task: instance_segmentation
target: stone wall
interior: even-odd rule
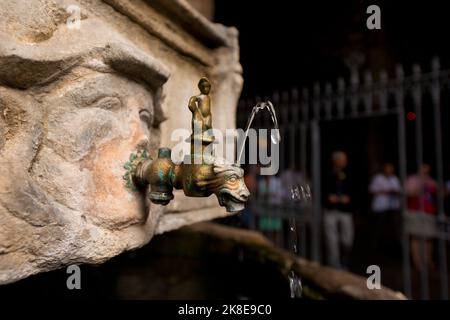
[[[101,263],[122,252],[140,247],[148,242],[154,235],[195,222],[227,215],[218,205],[216,198],[187,198],[180,192],[175,192],[175,198],[167,208],[150,204],[141,193],[126,189],[122,177],[124,173],[123,165],[135,149],[145,147],[153,156],[159,146],[173,147],[176,142],[171,140],[171,133],[178,128],[190,129],[190,113],[187,106],[189,97],[198,93],[197,82],[201,76],[208,76],[212,82],[213,126],[218,129],[233,128],[235,109],[242,85],[241,69],[238,53],[237,30],[212,23],[183,0],[154,0],[150,1],[100,0],[13,0],[0,2],[0,284],[13,282],[33,274],[77,263]]]

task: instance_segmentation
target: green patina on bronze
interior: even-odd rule
[[[138,151],[135,153],[131,153],[128,161],[123,166],[126,171],[126,172],[123,177],[123,178],[126,182],[126,186],[132,190],[136,190],[137,188],[135,182],[133,181],[133,177],[136,173],[136,169],[138,165],[139,164],[144,161],[149,160],[149,158],[148,154],[146,150],[141,150],[143,151]]]

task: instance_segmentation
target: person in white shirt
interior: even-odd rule
[[[400,180],[395,174],[394,166],[390,163],[384,164],[382,173],[377,174],[373,177],[369,187],[369,192],[372,194],[371,215],[372,220],[370,224],[372,246],[375,250],[380,244],[386,244],[387,240],[397,240],[398,236],[397,232],[399,219],[398,215],[401,207],[401,201],[400,194],[402,190]],[[393,235],[389,233],[395,233]]]

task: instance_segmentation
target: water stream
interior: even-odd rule
[[[294,202],[296,209],[298,206],[298,210],[302,210],[301,206],[306,205],[311,202],[311,192],[310,188],[308,184],[301,184],[299,185],[293,185],[291,188],[291,197]],[[290,294],[291,298],[301,298],[303,289],[301,278],[296,274],[294,270],[291,270],[289,274]],[[294,255],[298,255],[298,238],[297,223],[295,217],[291,217],[289,220],[290,244],[290,248]]]
[[[270,133],[272,143],[277,144],[281,141],[281,137],[279,131],[278,123],[274,107],[270,101],[258,102],[253,108],[246,124],[244,138],[238,155],[237,162],[239,165],[245,146],[245,142],[248,136],[249,130],[256,114],[261,110],[265,109],[269,112],[274,127]],[[309,185],[304,183],[291,186],[291,197],[294,202],[295,207],[302,211],[302,206],[309,204],[311,201],[311,191]],[[288,275],[290,288],[290,294],[291,298],[301,298],[303,289],[301,279],[295,272],[294,270],[291,270]],[[290,247],[291,251],[296,255],[298,254],[298,236],[297,225],[295,217],[291,217],[289,220],[289,229],[291,242]]]
[[[242,139],[242,144],[238,155],[237,162],[239,165],[241,160],[242,154],[245,148],[245,142],[248,136],[248,132],[256,114],[261,110],[267,109],[271,117],[274,127],[271,131],[271,140],[273,144],[278,144],[281,139],[280,134],[278,128],[278,123],[275,111],[273,104],[269,101],[264,102],[258,102],[253,108],[250,115],[245,128],[245,133],[243,141]]]

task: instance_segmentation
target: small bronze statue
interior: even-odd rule
[[[203,136],[206,135],[212,136],[212,127],[211,104],[211,100],[209,94],[211,87],[211,85],[208,79],[203,76],[198,83],[198,87],[200,90],[200,94],[190,98],[188,106],[192,114],[192,131],[194,139],[206,139],[211,138]],[[196,137],[196,135],[201,135],[201,137]]]
[[[130,155],[130,160],[125,166],[127,172],[124,177],[127,181],[127,185],[142,188],[149,185],[148,196],[153,203],[167,205],[173,198],[173,189],[183,189],[185,195],[192,197],[207,197],[214,193],[217,197],[221,206],[225,206],[228,212],[236,212],[242,210],[249,196],[249,192],[244,182],[243,176],[244,172],[237,164],[231,164],[219,163],[210,152],[206,152],[207,148],[214,140],[212,133],[212,126],[211,107],[209,94],[211,85],[207,78],[201,78],[198,85],[201,94],[190,98],[188,106],[192,113],[192,133],[189,139],[191,146],[191,154],[185,156],[183,163],[179,164],[174,164],[171,159],[171,148],[160,148],[156,160],[149,159],[145,151]]]

